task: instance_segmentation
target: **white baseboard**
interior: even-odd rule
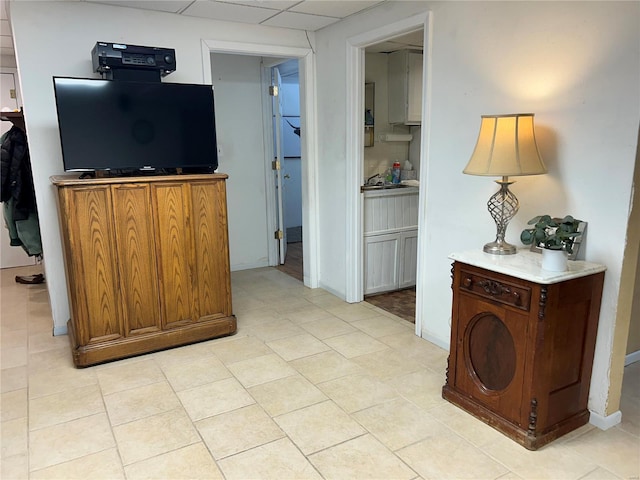
[[[607,430],[613,427],[621,422],[622,412],[619,410],[612,414],[605,417],[596,413],[591,410],[590,415],[589,423],[593,425],[602,430]]]
[[[447,351],[449,351],[450,347],[449,342],[444,342],[439,338],[431,335],[427,333],[423,330],[420,337],[426,340]]]
[[[67,328],[67,324],[60,326],[54,326],[53,331],[53,335],[56,336],[67,335],[68,331]]]
[[[625,360],[625,366],[629,365],[636,362],[640,361],[640,351],[636,351],[626,355]]]

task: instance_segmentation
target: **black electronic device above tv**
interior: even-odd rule
[[[218,166],[213,87],[209,85],[57,77],[53,77],[55,95],[64,166],[65,171],[85,171],[106,170],[118,172],[160,172],[178,169],[196,172],[213,172]]]

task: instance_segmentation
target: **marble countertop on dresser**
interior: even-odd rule
[[[607,270],[604,265],[583,261],[568,261],[568,271],[560,272],[549,271],[541,269],[541,254],[533,252],[528,249],[519,249],[517,253],[512,255],[492,255],[479,250],[452,253],[447,257],[453,260],[467,264],[541,284],[552,284],[601,272]]]

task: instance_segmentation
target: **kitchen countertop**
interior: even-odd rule
[[[366,198],[385,196],[405,195],[418,194],[419,190],[419,187],[403,187],[389,188],[373,190],[366,190],[362,191],[362,192]]]

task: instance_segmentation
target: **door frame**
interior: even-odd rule
[[[346,301],[352,303],[364,300],[363,255],[363,203],[360,188],[364,170],[364,141],[362,133],[362,118],[364,110],[365,52],[366,47],[412,31],[423,29],[424,34],[421,139],[420,166],[420,183],[425,186],[429,167],[429,151],[431,76],[432,12],[425,12],[355,36],[347,40],[346,68],[347,86],[347,128],[346,137],[352,139],[347,145],[346,158],[356,159],[348,164],[346,171],[346,232],[347,242]],[[420,240],[426,237],[426,194],[424,186],[419,193],[416,304],[415,332],[419,337],[422,331],[424,295],[421,286],[425,274],[426,242]]]
[[[305,134],[301,139],[301,155],[304,160],[301,173],[302,197],[304,286],[318,288],[318,256],[319,212],[318,193],[317,127],[315,57],[312,48],[292,47],[277,45],[248,43],[201,39],[201,50],[203,70],[203,83],[212,84],[211,64],[210,53],[217,53],[272,57],[298,58],[300,85],[300,123]],[[275,198],[275,188],[272,182],[266,181],[267,219],[275,217],[274,204],[268,199]],[[266,178],[270,179],[272,174],[270,170],[272,153],[265,148],[265,171],[269,167]]]

